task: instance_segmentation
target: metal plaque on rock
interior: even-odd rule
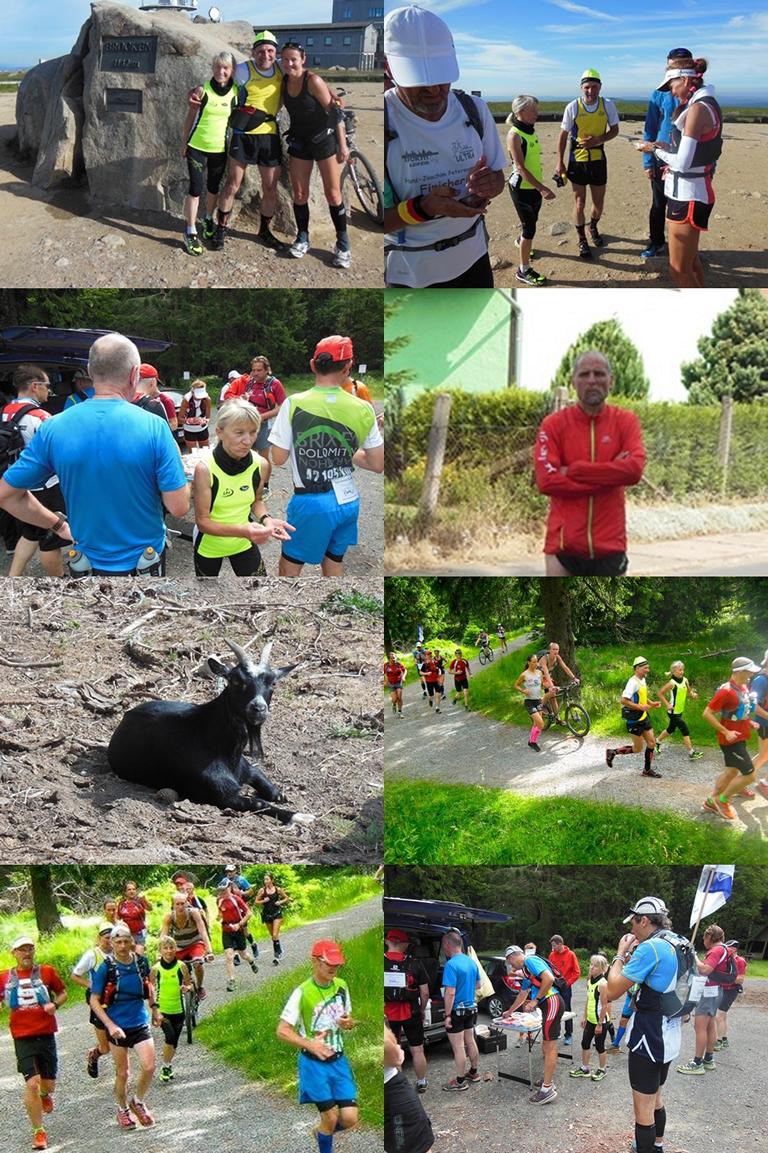
[[[119,37],[113,36],[102,36],[101,47],[100,70],[117,72],[154,73],[158,37],[154,35],[120,36]]]
[[[105,89],[106,110],[110,112],[121,112],[142,113],[143,109],[142,97],[144,93],[140,90],[120,89]]]

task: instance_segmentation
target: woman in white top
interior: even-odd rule
[[[515,688],[523,694],[525,707],[531,717],[532,723],[528,744],[529,748],[537,752],[542,751],[536,740],[544,727],[544,722],[541,712],[543,690],[542,685],[543,675],[538,663],[536,654],[532,653],[527,659],[525,667],[515,682]]]
[[[707,68],[707,60],[697,58],[688,66],[668,70],[658,91],[670,90],[681,104],[673,119],[672,141],[644,142],[639,150],[652,153],[666,166],[664,189],[667,204],[670,274],[677,288],[704,287],[704,276],[699,254],[699,234],[706,230],[715,199],[711,178],[722,149],[722,112],[714,96],[714,87],[704,84],[703,75]]]

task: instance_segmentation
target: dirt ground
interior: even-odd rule
[[[0,860],[67,862],[262,860],[266,862],[366,863],[382,857],[383,720],[380,691],[381,611],[360,602],[352,593],[382,604],[381,581],[370,578],[344,582],[223,577],[215,586],[173,579],[9,580],[3,583],[4,621],[0,676]],[[232,663],[226,636],[258,655],[267,639],[275,642],[270,663],[277,667],[298,662],[299,667],[278,684],[263,735],[267,775],[285,791],[288,807],[298,814],[288,826],[269,816],[227,811],[186,801],[173,803],[111,774],[105,747],[125,710],[151,699],[207,701],[218,692],[215,683],[194,673],[211,652]]]
[[[628,287],[670,287],[665,256],[644,262],[639,256],[646,243],[650,200],[649,183],[642,170],[642,159],[625,137],[642,140],[642,123],[629,121],[619,127],[622,134],[607,145],[608,185],[601,227],[606,246],[594,252],[593,261],[579,259],[572,219],[573,196],[570,185],[560,191],[550,182],[557,198],[542,205],[534,246],[536,270],[548,277],[553,286]],[[701,249],[708,287],[757,287],[765,283],[768,245],[768,163],[765,156],[768,126],[759,124],[725,124],[723,151],[714,181],[716,201],[708,232],[701,235]],[[491,203],[487,218],[496,287],[515,287],[516,253],[514,242],[519,233],[519,222],[507,189]],[[538,124],[545,181],[554,173],[559,122]],[[497,125],[506,154],[507,125]]]
[[[430,1117],[436,1138],[432,1153],[507,1153],[510,1148],[520,1153],[629,1153],[634,1128],[625,1052],[608,1055],[608,1076],[600,1083],[569,1078],[569,1072],[580,1055],[579,1019],[574,1022],[574,1048],[561,1045],[554,1081],[559,1097],[545,1108],[529,1106],[527,1085],[497,1078],[497,1068],[527,1078],[528,1064],[525,1046],[516,1047],[514,1034],[509,1035],[505,1052],[480,1056],[479,1071],[486,1079],[462,1093],[441,1092],[441,1085],[455,1074],[447,1041],[427,1048],[430,1088],[421,1100]],[[703,1077],[677,1075],[674,1065],[691,1059],[694,1045],[692,1024],[684,1025],[680,1060],[673,1063],[664,1092],[668,1120],[665,1147],[670,1153],[704,1153],[722,1148],[726,1132],[728,1146],[742,1150],[755,1149],[764,1144],[766,1095],[768,1084],[763,1056],[767,1013],[762,980],[747,981],[746,992],[728,1013],[730,1049],[716,1054],[716,1071]],[[533,1079],[542,1078],[542,1047],[536,1041],[532,1054]],[[585,982],[578,983],[573,1002],[579,1010],[583,1007]],[[594,1049],[591,1054],[592,1069],[598,1064]],[[488,1024],[488,1016],[481,1015],[480,1025]],[[404,1071],[412,1079],[412,1069],[406,1064]]]
[[[247,285],[277,287],[369,287],[382,285],[383,231],[368,218],[354,199],[350,227],[353,262],[349,271],[331,267],[334,232],[327,212],[315,212],[312,222],[312,251],[300,261],[268,251],[254,240],[259,220],[246,210],[234,222],[224,252],[207,251],[199,258],[188,256],[181,246],[182,221],[165,214],[140,212],[113,205],[93,206],[84,188],[71,188],[48,192],[31,186],[32,164],[20,162],[8,146],[15,133],[15,94],[0,94],[0,217],[14,223],[6,238],[0,284],[4,287],[28,287],[32,268],[35,288],[96,287],[230,287]],[[358,114],[357,145],[380,174],[383,170],[382,120],[383,98],[381,84],[352,84],[347,102]]]

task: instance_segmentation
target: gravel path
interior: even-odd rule
[[[528,729],[498,722],[446,702],[441,715],[431,714],[417,687],[406,685],[403,718],[398,720],[385,708],[385,776],[507,789],[530,796],[566,796],[672,810],[687,817],[724,824],[721,818],[702,812],[702,803],[723,763],[718,748],[707,747],[701,760],[690,762],[679,744],[669,744],[654,766],[664,775],[658,780],[641,777],[643,754],[618,757],[610,770],[605,763],[605,748],[620,743],[620,733],[611,738],[590,736],[578,741],[565,729],[550,730],[540,737],[541,754],[527,749]],[[768,803],[760,798],[737,801],[737,819],[728,826],[759,836],[768,833]]]
[[[99,1080],[89,1080],[84,1070],[84,1054],[94,1040],[84,1004],[77,997],[58,1014],[60,1073],[55,1112],[47,1124],[51,1151],[70,1150],[79,1153],[102,1153],[113,1139],[132,1144],[139,1141],[143,1153],[234,1153],[258,1148],[268,1153],[311,1153],[314,1143],[310,1133],[317,1115],[314,1109],[249,1082],[242,1073],[219,1060],[199,1043],[189,1047],[182,1039],[175,1064],[176,1080],[170,1084],[154,1083],[148,1101],[156,1117],[156,1127],[126,1135],[117,1132],[110,1063],[103,1062]],[[323,935],[345,938],[358,934],[381,921],[381,901],[376,897],[330,917],[284,933],[286,964],[300,967],[301,980],[310,968],[302,964],[313,941]],[[5,1019],[0,1038],[0,1128],[6,1153],[26,1153],[31,1144],[27,1122],[21,1102],[21,1079],[16,1070],[12,1044]],[[228,999],[224,989],[227,975],[221,955],[206,970],[206,986],[209,992],[202,1015]],[[341,1153],[381,1153],[381,1138],[370,1130],[346,1135],[340,1146]],[[238,993],[250,993],[276,974],[265,948],[257,977],[241,967],[237,970]]]
[[[506,1080],[497,1081],[497,1055],[480,1055],[479,1071],[492,1079],[472,1085],[466,1093],[444,1093],[439,1087],[455,1074],[447,1042],[428,1048],[430,1089],[422,1100],[436,1133],[435,1153],[554,1153],[628,1153],[634,1134],[631,1100],[624,1053],[608,1056],[608,1076],[601,1082],[569,1079],[572,1060],[559,1060],[555,1076],[558,1099],[546,1107],[530,1107],[527,1086]],[[671,1068],[664,1097],[668,1116],[666,1149],[671,1153],[707,1153],[727,1147],[747,1153],[765,1144],[768,1073],[763,1053],[768,1011],[768,981],[748,980],[745,994],[728,1014],[730,1049],[716,1055],[717,1071],[704,1077],[684,1077]],[[515,1048],[514,1034],[509,1034],[507,1050],[500,1054],[501,1070],[527,1077],[528,1065],[525,1047]],[[693,1056],[693,1030],[690,1024],[684,1027],[680,1063]],[[539,1041],[533,1046],[533,1079],[542,1077],[542,1055]],[[576,986],[573,1002],[580,1016],[584,1001],[585,981]],[[574,1058],[579,1060],[581,1031],[577,1017],[574,1030]],[[597,1066],[597,1056],[592,1050],[591,1067]],[[573,1052],[561,1044],[560,1053]],[[412,1070],[406,1064],[405,1073],[411,1078]]]

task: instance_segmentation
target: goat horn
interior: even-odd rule
[[[274,643],[270,641],[263,648],[259,661],[259,668],[265,669],[268,667],[268,663],[271,652]]]
[[[253,663],[252,658],[245,650],[235,643],[225,638],[226,643],[232,650],[237,657],[240,663],[246,666],[252,666]]]

